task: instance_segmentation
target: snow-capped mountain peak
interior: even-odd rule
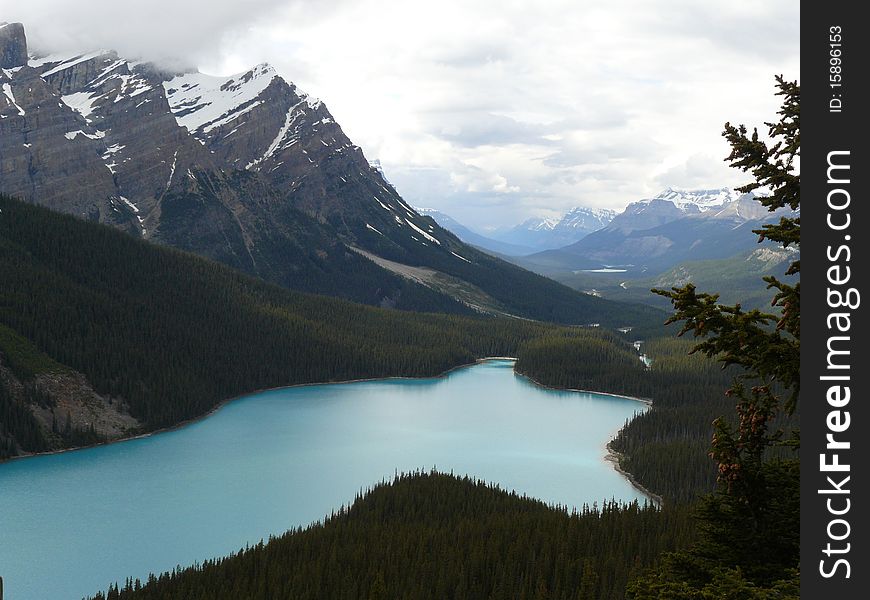
[[[577,241],[586,235],[605,227],[615,217],[615,212],[611,210],[576,206],[560,217],[539,217],[529,219],[509,230],[496,234],[499,241],[535,249],[552,249],[568,245]]]
[[[579,206],[571,209],[560,220],[556,228],[562,230],[581,230],[590,233],[606,226],[614,217],[617,213],[611,209],[593,208]]]
[[[551,231],[558,225],[561,220],[560,218],[550,217],[537,217],[528,219],[522,223],[519,227],[529,231]]]
[[[720,208],[739,199],[742,194],[731,188],[727,187],[710,189],[690,190],[669,187],[650,199],[641,200],[642,203],[648,203],[654,200],[665,200],[671,202],[678,208],[685,211],[691,211],[695,208],[701,212],[716,208]]]
[[[742,221],[759,218],[759,208],[764,209],[753,198],[752,194],[744,194],[727,187],[710,189],[686,190],[670,187],[653,197],[640,200],[629,204],[624,211],[615,217],[609,227],[625,232],[655,227],[671,221],[687,217],[699,218],[728,219]]]

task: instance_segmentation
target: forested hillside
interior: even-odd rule
[[[349,508],[338,511],[325,521],[242,551],[236,555],[155,577],[143,583],[133,581],[95,597],[101,600],[214,600],[248,598],[339,599],[478,600],[487,598],[521,600],[616,600],[624,597],[624,588],[631,575],[652,564],[659,552],[687,545],[692,539],[690,517],[682,510],[607,504],[600,507],[587,507],[578,515],[475,481],[434,473],[419,473],[377,486]]]

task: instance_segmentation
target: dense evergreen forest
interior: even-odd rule
[[[232,556],[149,578],[146,582],[130,581],[94,597],[100,600],[135,600],[310,599],[385,600],[389,599],[476,600],[494,599],[533,600],[614,600],[622,598],[629,578],[654,562],[660,552],[684,546],[692,540],[691,520],[683,510],[610,504],[588,507],[575,514],[476,481],[437,473],[415,473],[378,486],[346,508],[336,512],[323,523],[290,532]]]

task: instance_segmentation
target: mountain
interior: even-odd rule
[[[552,230],[554,234],[569,236],[567,235],[588,234],[597,231],[608,225],[616,215],[617,211],[606,209],[579,207],[575,207],[566,213],[559,221]]]
[[[438,225],[454,234],[461,240],[478,248],[502,255],[511,256],[520,256],[534,253],[535,249],[530,247],[517,245],[499,241],[473,231],[450,216],[436,209],[424,208],[414,208],[419,214],[432,217]]]
[[[680,191],[669,188],[656,197],[632,203],[606,227],[569,246],[517,259],[518,264],[549,275],[577,272],[620,272],[626,277],[640,277],[654,275],[685,261],[727,258],[755,247],[757,236],[751,231],[779,218],[782,211],[770,213],[750,194],[740,194],[725,188],[712,190]]]
[[[292,289],[328,294],[370,304],[407,309],[464,313],[483,312],[573,323],[597,321],[622,309],[590,298],[475,249],[412,209],[339,127],[324,103],[308,96],[264,63],[232,77],[215,77],[192,70],[172,71],[103,49],[83,54],[28,56],[24,28],[15,23],[0,29],[4,64],[0,79],[0,192],[106,224],[151,241],[194,252]]]
[[[582,207],[575,207],[560,218],[531,218],[516,226],[505,231],[494,233],[493,237],[499,241],[530,248],[537,250],[553,249],[565,246],[580,240],[585,236],[604,227],[612,220],[617,213],[608,209],[598,209]],[[519,256],[519,254],[504,253],[510,255]]]
[[[642,200],[629,204],[623,212],[615,216],[609,225],[609,229],[615,229],[628,233],[635,230],[649,229],[684,217],[705,215],[710,216],[720,215],[725,208],[738,203],[744,204],[744,213],[758,219],[762,216],[755,207],[765,210],[760,204],[752,201],[753,196],[749,194],[745,196],[729,188],[720,188],[704,190],[682,190],[667,188],[655,197]]]

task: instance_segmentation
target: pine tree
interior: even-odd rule
[[[800,360],[800,283],[789,284],[767,276],[768,288],[776,290],[771,305],[780,309],[779,315],[718,303],[718,294],[698,293],[693,285],[653,291],[670,299],[676,311],[668,322],[684,322],[679,336],[689,332],[702,340],[691,350],[743,369],[726,393],[736,400],[736,429],[724,415],[715,421],[710,455],[718,464],[718,490],[700,504],[701,541],[689,552],[670,556],[659,572],[641,578],[629,587],[629,598],[702,598],[713,590],[721,596],[743,586],[780,586],[783,579],[795,583],[799,557],[799,472],[797,459],[775,452],[784,446],[796,451],[800,437],[795,429],[789,437],[773,423],[780,417],[792,415],[797,408]],[[745,126],[726,123],[723,134],[733,149],[727,159],[735,167],[752,174],[755,181],[738,189],[747,192],[762,188],[771,193],[759,200],[771,211],[787,207],[795,212],[799,207],[800,176],[794,170],[800,154],[799,85],[776,77],[778,95],[783,97],[779,121],[767,124],[772,146],[761,139],[756,128],[750,136]],[[761,240],[770,239],[786,248],[800,245],[800,216],[787,216],[754,232]],[[799,275],[801,262],[794,260],[786,274]]]

